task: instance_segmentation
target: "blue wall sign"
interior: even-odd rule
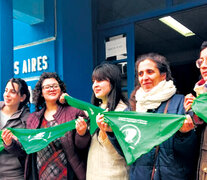
[[[39,79],[39,76],[44,72],[55,72],[55,50],[54,45],[55,43],[56,42],[53,41],[41,44],[14,50],[14,59],[13,63],[14,67],[14,77],[16,78],[20,78],[24,79],[27,83],[31,92],[34,88],[36,84]],[[31,96],[30,102],[32,102],[32,93]]]
[[[24,48],[18,49],[14,51],[14,77],[19,78],[33,78],[39,76],[45,71],[54,72],[55,70],[55,56],[54,41],[50,41],[52,42],[49,42],[37,45]]]

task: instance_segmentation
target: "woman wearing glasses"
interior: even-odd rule
[[[30,115],[27,121],[27,128],[32,129],[45,128],[58,125],[78,118],[76,125],[76,130],[71,131],[65,134],[65,136],[55,140],[46,147],[38,152],[28,155],[26,161],[25,166],[25,178],[28,179],[77,179],[84,180],[86,175],[86,157],[88,148],[90,141],[90,135],[87,129],[87,125],[83,118],[86,118],[85,113],[78,109],[66,105],[60,104],[59,99],[62,93],[66,93],[66,86],[56,73],[44,72],[37,83],[33,92],[33,101],[35,105],[36,111]]]
[[[200,118],[197,117],[192,111],[191,106],[195,97],[191,94],[187,94],[189,95],[186,95],[184,103],[185,110],[190,114],[196,126],[202,124],[202,133],[200,151],[200,155],[199,159],[198,168],[197,179],[202,180],[206,180],[207,178],[207,127]],[[198,81],[195,85],[194,90],[195,91],[197,96],[204,93],[207,93],[207,41],[204,41],[201,46],[200,54],[200,58],[196,61],[196,65],[200,70],[201,75],[202,79]]]
[[[12,128],[26,128],[26,121],[30,113],[27,105],[29,102],[30,94],[27,85],[25,81],[19,78],[12,78],[7,82],[3,96],[4,100],[3,102],[0,102],[0,127],[3,131],[1,136],[3,140],[4,144],[4,150],[0,151],[0,179],[7,179],[20,180],[24,178],[24,163],[26,155],[25,152],[16,153],[20,149],[21,149],[18,142],[9,130],[5,129],[9,127]]]

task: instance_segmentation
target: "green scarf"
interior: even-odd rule
[[[186,117],[183,115],[168,114],[148,113],[124,112],[104,112],[104,117],[106,122],[110,125],[121,147],[128,165],[132,164],[138,158],[143,154],[147,153],[155,146],[160,144],[165,141],[178,131],[183,124],[183,122]]]
[[[59,125],[47,128],[37,129],[25,129],[15,128],[17,129],[12,128],[8,128],[18,139],[23,147],[27,154],[33,153],[39,151],[44,148],[50,143],[56,139],[60,137],[64,136],[65,133],[74,129],[75,129],[75,120],[73,120]]]
[[[204,94],[200,94],[197,98],[195,98],[192,105],[192,109],[194,113],[204,121],[207,122],[207,93],[202,93]]]

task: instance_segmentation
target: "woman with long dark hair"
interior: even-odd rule
[[[124,180],[128,179],[128,166],[127,166],[124,158],[120,155],[118,153],[113,146],[110,141],[108,137],[106,132],[112,130],[107,124],[103,122],[103,116],[98,114],[97,119],[97,123],[99,128],[92,138],[92,141],[89,150],[87,165],[87,180],[108,179],[112,180],[115,179]],[[93,104],[109,111],[125,111],[128,107],[128,103],[122,94],[121,87],[121,73],[119,69],[116,65],[107,63],[102,64],[97,66],[94,70],[92,76],[92,80],[93,84],[92,87],[93,91],[92,98],[92,104]]]
[[[21,150],[19,143],[16,138],[9,130],[5,129],[9,127],[12,128],[26,128],[26,120],[30,114],[28,106],[30,95],[27,84],[23,79],[17,78],[12,78],[7,82],[3,96],[4,100],[3,102],[0,102],[0,113],[1,117],[0,124],[1,130],[3,130],[2,134],[2,138],[4,143],[4,149],[0,153],[0,179],[8,179],[19,180],[24,178],[24,165],[26,154],[24,153],[17,153],[20,148]]]

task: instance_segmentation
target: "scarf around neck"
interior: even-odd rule
[[[194,92],[195,91],[197,96],[199,96],[199,95],[207,92],[207,82],[204,81],[204,79],[202,79],[196,83],[194,88]]]
[[[167,81],[165,80],[164,80],[154,87],[148,92],[146,92],[140,87],[137,91],[135,95],[136,103],[136,111],[139,112],[147,112],[147,110],[151,109],[155,109],[159,107],[161,103],[169,99],[175,94],[176,90],[176,88],[172,80]]]

